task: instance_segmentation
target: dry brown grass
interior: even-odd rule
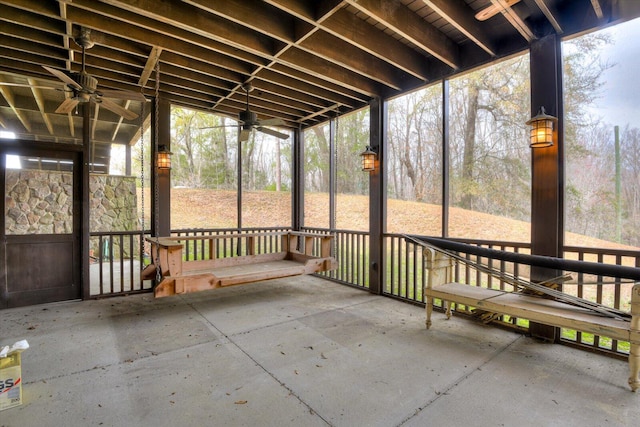
[[[175,188],[171,192],[171,228],[231,228],[237,225],[237,204],[235,191]],[[530,242],[530,223],[457,208],[451,208],[449,220],[450,237],[463,237],[486,240],[498,240],[512,242]],[[387,227],[389,232],[440,236],[441,220],[440,206],[408,201],[389,200],[387,208],[388,220]],[[291,195],[287,192],[243,192],[243,227],[252,227],[290,226],[291,213]],[[337,228],[364,231],[368,230],[369,207],[367,197],[354,195],[337,195]],[[305,193],[305,225],[313,227],[328,227],[328,195],[324,193]],[[638,249],[631,247],[568,232],[566,244],[587,247],[629,249]],[[150,199],[147,191],[145,200],[146,222],[148,218]]]

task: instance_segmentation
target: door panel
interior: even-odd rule
[[[59,301],[80,298],[79,285],[74,283],[73,240],[70,236],[38,235],[36,239],[31,236],[7,236],[6,244],[7,284],[7,293],[10,298],[10,306],[19,306],[35,304],[45,302]]]

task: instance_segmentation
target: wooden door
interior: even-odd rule
[[[79,155],[73,152],[39,151],[19,149],[0,152],[2,163],[2,187],[5,193],[3,202],[4,218],[1,226],[2,238],[0,274],[0,309],[81,298],[80,237],[81,215],[79,211],[79,175],[77,171]]]

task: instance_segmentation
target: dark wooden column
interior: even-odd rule
[[[554,134],[554,144],[550,147],[531,149],[532,166],[531,234],[532,254],[557,257],[561,257],[564,240],[563,206],[564,200],[564,173],[563,162],[564,150],[562,126],[562,64],[560,39],[554,34],[532,42],[530,50],[531,91],[531,110],[532,116],[536,115],[541,107],[545,107],[547,114],[558,117],[558,126]],[[559,330],[553,327],[537,324],[530,324],[531,335],[550,340],[558,340]],[[531,267],[531,280],[536,283],[560,276],[561,271],[545,268]]]
[[[370,172],[369,226],[370,235],[369,250],[370,261],[369,270],[369,290],[373,293],[381,294],[384,286],[384,234],[386,230],[386,185],[385,156],[386,126],[387,104],[377,98],[370,101],[370,146],[378,152],[377,170]]]
[[[81,215],[80,236],[80,254],[82,299],[90,299],[90,263],[89,259],[90,249],[90,190],[89,186],[90,174],[91,116],[91,103],[83,103],[81,107],[83,122],[83,148],[81,153],[80,160],[74,167],[79,167],[80,171],[74,171],[74,180],[74,186],[80,184],[80,202],[81,208],[79,213]],[[76,191],[74,188],[74,203],[76,202],[75,197]],[[74,215],[78,214],[77,210],[74,207]],[[80,179],[75,179],[77,175]]]
[[[171,191],[170,180],[170,170],[157,170],[156,165],[156,146],[165,145],[170,151],[171,134],[170,130],[171,116],[171,106],[169,101],[161,97],[153,101],[158,103],[153,106],[151,117],[152,129],[152,146],[151,165],[149,170],[154,171],[158,171],[151,174],[151,223],[152,235],[157,236],[169,236],[171,228],[170,219],[170,195]],[[155,108],[158,108],[157,115]],[[157,187],[157,194],[154,193]],[[153,141],[157,141],[156,145]]]
[[[293,177],[292,182],[292,216],[291,225],[294,230],[300,230],[304,225],[304,134],[300,128],[294,130],[293,135],[292,158],[293,158],[292,173]]]

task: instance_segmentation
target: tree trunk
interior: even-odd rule
[[[461,207],[465,209],[472,209],[475,196],[472,190],[474,173],[474,163],[476,131],[476,124],[478,109],[478,88],[476,84],[468,85],[467,106],[467,112],[464,131],[464,140],[463,161],[461,175],[462,173],[462,188]]]
[[[275,170],[276,176],[275,175],[276,185],[276,191],[279,192],[281,191],[281,177],[282,173],[281,168],[281,150],[280,139],[276,138],[276,172]]]

